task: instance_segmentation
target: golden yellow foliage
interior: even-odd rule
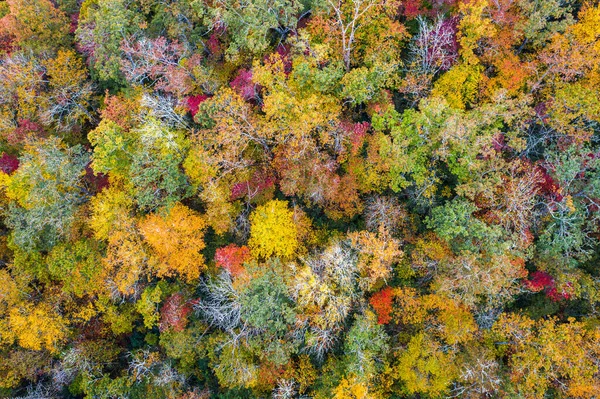
[[[467,1],[458,3],[460,12],[463,16],[459,25],[458,39],[460,44],[460,54],[462,58],[467,64],[474,65],[479,63],[479,59],[473,50],[477,49],[479,42],[482,38],[492,37],[496,34],[496,30],[490,18],[485,15],[485,10],[489,3],[485,0],[478,0],[474,1]]]
[[[371,399],[375,397],[369,393],[368,386],[364,383],[359,381],[355,378],[348,379],[344,378],[336,388],[334,392],[334,396],[333,399]]]
[[[482,80],[481,67],[477,65],[458,64],[440,77],[436,82],[432,91],[432,96],[436,96],[444,98],[452,108],[464,109],[469,105],[475,102],[481,80]]]
[[[203,239],[206,224],[203,218],[194,211],[177,202],[166,215],[150,214],[140,223],[140,229],[145,241],[152,247],[153,256],[150,262],[159,277],[170,277],[176,275],[183,277],[186,281],[191,282],[199,278],[201,270],[205,268],[203,255],[199,253],[205,246]]]
[[[255,256],[267,258],[274,256],[290,257],[295,253],[299,246],[298,239],[298,230],[294,220],[294,215],[292,211],[288,209],[287,201],[273,200],[259,207],[250,215],[251,229],[251,237],[248,244]]]
[[[147,262],[147,255],[144,249],[142,240],[136,228],[134,220],[129,218],[120,221],[119,228],[111,232],[108,239],[108,244],[106,256],[103,261],[105,265],[103,279],[107,288],[112,291],[116,290],[119,294],[126,295],[134,295],[138,281],[144,272]]]
[[[10,310],[9,314],[8,323],[19,345],[24,348],[34,350],[40,350],[45,349],[53,353],[57,352],[61,343],[66,339],[67,332],[65,321],[62,316],[58,314],[45,303],[41,303],[35,306],[29,304],[19,307],[15,307]]]
[[[90,218],[89,224],[98,239],[107,239],[110,233],[115,227],[120,225],[121,220],[128,215],[133,204],[132,198],[124,191],[112,185],[111,185],[91,199],[91,208],[92,214]]]

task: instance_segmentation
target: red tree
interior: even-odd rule
[[[378,324],[386,324],[391,321],[391,317],[393,297],[393,290],[391,287],[387,287],[382,290],[374,294],[370,299],[370,303],[376,312],[378,316]]]
[[[243,264],[250,259],[250,249],[246,246],[240,247],[234,244],[231,244],[227,246],[217,249],[214,258],[217,266],[221,267],[228,271],[231,275],[236,276],[244,271]]]

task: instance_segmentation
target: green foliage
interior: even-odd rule
[[[136,303],[136,309],[143,317],[144,326],[149,329],[157,325],[160,318],[158,311],[158,306],[163,298],[163,292],[158,285],[154,287],[145,289],[140,298]]]
[[[259,55],[265,52],[271,43],[271,33],[277,33],[281,36],[289,29],[294,28],[297,22],[297,16],[303,8],[302,2],[294,0],[254,0],[247,2],[240,2],[236,0],[228,0],[211,3],[207,3],[195,0],[191,4],[198,14],[203,16],[207,26],[221,24],[231,32],[229,45],[226,51],[228,58],[235,62],[243,53],[255,54]]]
[[[426,222],[429,228],[435,231],[438,236],[451,244],[457,251],[464,250],[474,251],[482,247],[489,248],[493,248],[498,244],[502,233],[500,229],[490,226],[478,219],[472,214],[478,209],[474,204],[462,198],[457,198],[442,206],[434,208],[431,213],[431,217],[426,218]]]
[[[135,3],[129,4],[123,0],[86,0],[82,6],[77,32],[77,37],[81,44],[88,54],[94,72],[102,83],[119,84],[124,82],[120,67],[121,42],[125,36],[136,31],[136,25],[141,22],[140,15],[134,11],[131,6]]]
[[[251,327],[261,329],[265,329],[269,334],[280,335],[285,333],[287,329],[295,320],[295,313],[292,300],[289,294],[288,289],[278,271],[276,260],[275,263],[267,266],[265,271],[260,270],[263,266],[247,266],[247,272],[256,276],[240,294],[240,302],[242,315],[242,319]]]
[[[102,121],[101,125],[90,133],[90,140],[96,147],[92,165],[97,172],[105,173],[128,182],[137,205],[143,210],[153,210],[162,206],[169,206],[179,201],[186,196],[190,189],[186,176],[182,171],[180,165],[186,157],[188,145],[181,132],[174,131],[154,119],[148,119],[145,123],[130,131],[126,132],[115,123],[111,121]]]
[[[100,244],[91,240],[84,239],[71,243],[62,243],[54,247],[50,252],[46,260],[48,266],[48,270],[52,278],[63,282],[62,290],[66,293],[72,293],[80,297],[94,292],[100,288],[95,286],[102,271]]]
[[[377,323],[377,316],[368,310],[366,313],[356,318],[346,337],[344,345],[345,361],[347,364],[347,373],[357,376],[360,380],[370,380],[383,369],[384,361],[386,355],[389,350],[388,337],[385,333],[383,326]]]

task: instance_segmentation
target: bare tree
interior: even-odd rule
[[[224,272],[214,279],[203,280],[200,285],[200,289],[205,293],[205,297],[194,306],[194,309],[204,317],[210,324],[214,326],[230,332],[241,325],[241,307],[239,294],[233,286],[230,274]]]
[[[343,58],[346,70],[350,70],[352,51],[355,43],[356,33],[368,16],[368,11],[376,12],[376,8],[383,6],[385,2],[381,0],[327,0],[328,4],[334,12],[335,16],[336,24],[339,30],[341,37]]]
[[[364,213],[366,226],[370,231],[377,232],[383,225],[384,230],[393,233],[397,232],[400,227],[404,224],[407,217],[408,217],[407,213],[398,202],[397,198],[376,195],[378,196],[371,197],[367,202]]]
[[[437,18],[435,22],[431,24],[424,18],[420,16],[417,19],[419,26],[419,32],[410,45],[410,50],[412,57],[412,64],[415,71],[421,74],[429,74],[434,75],[441,71],[448,70],[458,60],[458,45],[456,39],[456,29],[454,21],[450,19]]]
[[[296,388],[297,384],[293,379],[279,379],[276,387],[273,391],[272,396],[273,399],[291,399],[296,397],[297,393]]]
[[[152,94],[144,93],[141,100],[141,105],[147,109],[148,114],[161,120],[168,126],[184,129],[188,129],[189,125],[183,113],[177,111],[178,100],[170,95]]]

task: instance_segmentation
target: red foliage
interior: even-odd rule
[[[79,16],[79,12],[70,15],[70,27],[69,31],[72,35],[73,34],[76,32],[78,26]]]
[[[247,101],[257,98],[258,86],[252,80],[253,75],[251,70],[241,69],[238,72],[238,73],[234,79],[230,83],[230,87],[236,91],[243,98]]]
[[[5,53],[10,54],[14,49],[14,36],[9,34],[0,34],[0,51],[7,52]]]
[[[374,294],[370,299],[370,303],[376,312],[378,316],[378,324],[386,324],[391,321],[391,317],[393,297],[393,290],[391,287],[387,287],[382,290]]]
[[[258,373],[258,380],[260,383],[270,387],[275,385],[280,378],[285,374],[286,368],[287,367],[278,365],[269,361],[261,363]]]
[[[9,174],[13,172],[18,169],[19,165],[19,159],[14,156],[10,155],[6,153],[2,153],[2,155],[0,158],[0,168],[4,173]]]
[[[84,178],[88,185],[90,185],[93,191],[98,192],[102,191],[105,188],[109,186],[109,181],[108,176],[102,173],[95,173],[89,164],[85,167],[85,174]]]
[[[188,109],[192,115],[193,118],[197,113],[199,109],[199,105],[203,102],[209,98],[209,96],[205,95],[198,95],[194,96],[191,96],[186,99]]]
[[[568,283],[564,284],[560,287],[552,287],[546,292],[546,296],[552,300],[556,302],[562,300],[567,300],[571,299],[573,287],[572,283],[568,282]]]
[[[206,47],[210,54],[215,57],[219,57],[222,53],[222,47],[220,42],[218,38],[218,34],[216,33],[212,33],[208,40],[206,42]]]
[[[571,298],[572,294],[572,283],[567,283],[557,288],[554,278],[548,273],[541,271],[537,271],[531,274],[531,279],[524,283],[525,287],[534,292],[539,292],[544,291],[546,297],[556,302],[564,299],[567,300]]]
[[[178,332],[183,331],[188,321],[187,317],[190,312],[192,307],[190,302],[184,302],[183,294],[177,293],[167,298],[160,310],[160,314],[161,318],[159,324],[159,329],[161,332],[171,328]]]
[[[506,144],[505,136],[504,133],[498,133],[493,136],[492,141],[492,145],[495,151],[497,152],[501,152],[509,147]]]
[[[233,185],[231,193],[231,199],[234,200],[247,196],[251,199],[274,186],[276,179],[270,174],[262,170],[253,174],[251,178],[247,181],[237,183]]]
[[[288,44],[284,45],[279,45],[277,48],[277,53],[281,58],[284,65],[284,71],[287,76],[290,72],[291,74],[292,66],[292,61],[290,56],[289,56],[291,48],[292,47]]]
[[[457,39],[458,25],[458,19],[454,17],[436,21],[430,29],[423,29],[416,38],[416,44],[421,50],[423,61],[430,68],[438,68],[444,71],[448,70],[458,61],[458,49],[459,47]]]
[[[413,19],[420,15],[435,18],[436,16],[446,14],[449,9],[454,6],[457,2],[456,0],[434,0],[430,2],[419,0],[408,0],[402,3],[402,8],[404,16],[408,19]]]
[[[560,187],[558,185],[550,175],[545,167],[538,165],[537,167],[540,172],[542,179],[540,186],[540,192],[548,197],[553,198],[557,201],[562,201],[563,196],[559,191]]]
[[[297,30],[301,29],[305,29],[309,24],[310,23],[312,18],[310,13],[307,13],[303,14],[299,20],[298,20],[296,28]]]
[[[546,288],[550,288],[554,287],[554,280],[552,276],[545,272],[541,271],[536,271],[531,274],[531,279],[524,283],[527,288],[534,292],[539,292]]]
[[[365,141],[368,132],[371,126],[369,122],[363,122],[355,123],[343,121],[339,126],[346,134],[351,146],[351,151],[352,155],[357,155],[361,149]]]
[[[239,247],[233,243],[229,245],[218,249],[217,248],[214,259],[217,265],[218,266],[223,268],[229,272],[232,276],[236,276],[240,274],[244,271],[243,264],[250,259],[250,249],[246,246]]]
[[[26,138],[31,138],[35,139],[47,136],[45,132],[41,125],[26,119],[18,121],[18,127],[8,134],[6,138],[8,143],[13,146],[23,144]]]
[[[538,118],[545,122],[549,117],[548,112],[547,113],[548,106],[546,102],[539,102],[534,108],[534,110]]]
[[[419,15],[423,14],[423,11],[421,7],[421,1],[419,0],[409,0],[403,3],[403,12],[404,16],[408,19],[412,19],[417,17]]]

